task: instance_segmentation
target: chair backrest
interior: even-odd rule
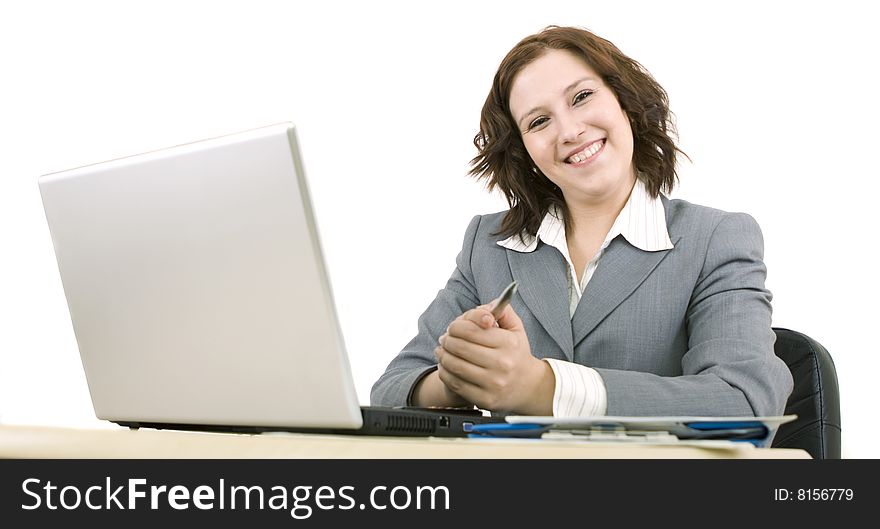
[[[774,328],[776,335],[775,352],[788,366],[794,379],[794,387],[786,405],[785,414],[795,414],[799,417],[794,421],[781,426],[774,437],[772,447],[805,449],[814,459],[839,459],[841,455],[841,428],[838,381],[835,367],[832,358],[823,346],[804,334],[784,328]]]

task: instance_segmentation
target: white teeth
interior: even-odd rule
[[[577,164],[582,162],[595,155],[601,148],[604,143],[604,140],[595,143],[585,150],[570,157],[569,160],[570,163]]]

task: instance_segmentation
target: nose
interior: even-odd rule
[[[559,125],[559,138],[562,143],[573,143],[577,142],[580,136],[585,130],[585,126],[582,120],[578,119],[573,113],[564,113],[557,116],[557,121]]]

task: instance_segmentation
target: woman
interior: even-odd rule
[[[747,214],[724,212],[665,197],[676,181],[676,152],[666,93],[639,64],[621,53],[613,44],[579,28],[551,27],[518,43],[502,61],[483,109],[471,173],[503,191],[511,208],[506,212],[475,217],[467,229],[453,276],[419,320],[419,334],[403,349],[372,388],[373,405],[475,406],[501,413],[566,416],[589,415],[781,415],[793,384],[788,368],[774,355],[770,295],[764,285],[763,240],[757,223]],[[491,312],[493,299],[514,279],[519,292],[496,321]]]

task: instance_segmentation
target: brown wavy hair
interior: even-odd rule
[[[550,50],[566,50],[584,60],[614,93],[622,109],[629,118],[633,134],[633,161],[637,176],[652,196],[656,197],[662,192],[670,193],[677,181],[676,152],[688,156],[675,145],[676,131],[666,92],[642,65],[622,53],[614,44],[582,28],[550,26],[538,33],[521,40],[501,62],[481,113],[480,130],[473,140],[479,154],[472,159],[469,174],[480,180],[486,180],[489,192],[497,187],[504,195],[510,207],[497,234],[506,237],[527,233],[534,236],[551,205],[556,205],[562,212],[567,231],[571,228],[568,211],[561,190],[540,171],[529,156],[509,106],[510,93],[514,79],[523,68]]]

